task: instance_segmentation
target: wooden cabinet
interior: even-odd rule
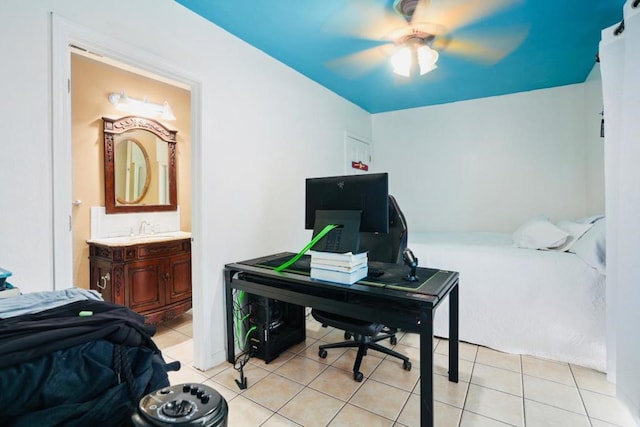
[[[102,243],[90,242],[90,272],[91,288],[101,293],[106,301],[124,305],[145,316],[148,323],[156,323],[174,318],[190,309],[192,305],[191,268],[191,239],[178,239],[165,241],[111,245]]]

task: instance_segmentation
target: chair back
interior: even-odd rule
[[[389,194],[389,234],[380,233],[360,232],[360,243],[359,247],[361,251],[368,251],[368,260],[372,261],[403,264],[402,256],[404,249],[407,248],[408,232],[407,224],[404,215],[400,209],[394,197]]]

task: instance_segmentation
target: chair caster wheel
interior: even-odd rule
[[[360,382],[362,382],[363,378],[363,374],[360,372],[355,372],[353,377],[355,381]]]
[[[327,356],[327,351],[324,349],[320,349],[318,353],[318,356],[323,359],[325,359]]]
[[[395,336],[391,336],[393,337],[390,337],[390,341],[391,345],[394,345],[394,347],[397,343],[397,338]]]
[[[344,335],[344,339],[347,340],[351,339],[352,336],[350,332],[346,332],[345,330]]]
[[[412,365],[410,361],[404,361],[403,364],[403,369],[407,370],[405,371],[410,371],[412,367]]]

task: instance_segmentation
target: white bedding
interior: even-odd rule
[[[573,253],[514,248],[511,234],[483,233],[426,232],[422,233],[409,233],[409,247],[419,259],[419,266],[452,270],[460,273],[459,297],[460,340],[511,353],[526,354],[575,364],[604,371],[606,363],[605,334],[605,277]],[[448,300],[436,310],[434,329],[436,336],[448,337]]]

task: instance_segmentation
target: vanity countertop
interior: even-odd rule
[[[175,232],[170,232],[130,236],[126,236],[99,238],[86,240],[88,244],[98,244],[108,246],[127,246],[139,244],[144,244],[191,238],[191,232],[177,231]]]

